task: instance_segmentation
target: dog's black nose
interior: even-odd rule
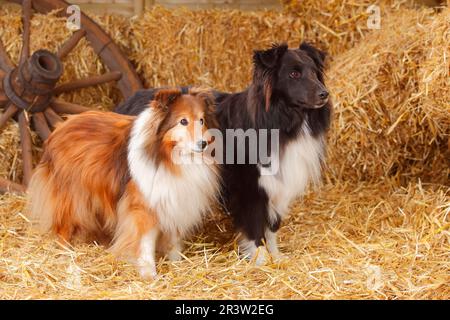
[[[328,98],[329,94],[329,92],[325,90],[324,90],[320,92],[319,95],[320,99],[324,100]]]
[[[206,148],[208,144],[207,141],[203,140],[199,140],[197,143],[197,145],[200,149],[204,149]]]

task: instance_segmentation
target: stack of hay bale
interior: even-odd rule
[[[431,10],[405,10],[400,13],[391,14],[386,17],[382,29],[367,36],[362,42],[346,52],[336,57],[331,66],[329,74],[329,82],[335,97],[335,115],[330,140],[331,151],[330,162],[332,163],[331,174],[338,179],[350,179],[354,181],[382,179],[388,177],[392,177],[402,184],[419,177],[424,181],[449,184],[449,154],[448,143],[450,136],[450,62],[448,58],[450,53],[450,30],[449,26],[450,10],[447,8],[440,13],[436,13]]]
[[[250,82],[252,50],[268,47],[272,41],[284,41],[295,47],[304,38],[327,48],[330,53],[328,83],[334,96],[335,116],[330,136],[330,175],[336,179],[373,180],[393,177],[403,184],[413,177],[441,183],[448,181],[449,167],[447,142],[449,138],[449,46],[448,7],[442,10],[397,8],[393,3],[381,5],[381,30],[367,29],[366,5],[349,4],[345,1],[338,1],[322,6],[318,14],[315,4],[302,1],[300,16],[273,12],[247,13],[232,11],[225,15],[220,11],[197,12],[180,10],[174,11],[156,8],[132,24],[133,33],[131,58],[137,65],[147,86],[190,84],[205,84],[221,90],[241,90]]]
[[[354,265],[371,265],[374,260],[385,268],[389,268],[399,275],[379,297],[407,297],[419,287],[425,290],[421,297],[450,297],[444,284],[448,276],[449,265],[442,261],[448,247],[448,211],[450,207],[450,45],[450,8],[415,8],[414,1],[382,0],[379,4],[381,15],[381,28],[372,30],[367,27],[367,7],[374,1],[304,1],[284,1],[285,12],[270,11],[250,12],[211,10],[192,11],[181,8],[170,10],[155,6],[139,18],[131,20],[118,16],[93,16],[131,59],[146,86],[198,84],[231,91],[244,89],[251,79],[252,51],[268,47],[273,42],[287,42],[292,48],[307,39],[329,52],[327,83],[333,96],[334,108],[333,124],[328,137],[329,153],[322,191],[307,195],[304,201],[294,205],[288,227],[298,232],[281,232],[282,243],[291,250],[304,243],[305,252],[313,252],[322,258],[317,268],[323,268],[322,262],[326,261],[335,267],[338,282],[360,271]],[[52,15],[35,15],[32,22],[32,49],[47,48],[54,51],[71,33],[64,28],[65,20]],[[19,182],[21,174],[17,125],[11,121],[0,135],[0,175]],[[66,59],[63,81],[104,72],[104,67],[84,39]],[[109,109],[120,99],[110,83],[68,94],[63,99],[95,108]],[[12,58],[17,62],[20,49],[20,11],[0,8],[0,37]],[[316,297],[323,297],[336,290],[334,297],[372,297],[373,291],[364,292],[364,279],[351,280],[356,284],[345,294],[346,285],[341,283],[340,294],[334,285],[320,293],[322,287],[301,276],[308,273],[303,270],[294,276],[299,290],[306,290]],[[23,199],[8,194],[0,198],[0,202],[17,211],[22,207]],[[0,211],[0,225],[18,224],[20,219],[6,218],[7,211]],[[281,285],[277,298],[292,297],[292,287]],[[188,286],[199,298],[206,291],[200,286]],[[278,269],[272,279],[290,279],[289,275]],[[251,297],[274,297],[266,290],[260,291]],[[183,285],[165,285],[165,280],[158,285],[172,289],[176,287],[183,293]],[[415,255],[414,247],[426,246],[421,258]],[[194,251],[189,253],[192,261],[204,259]],[[216,267],[229,260],[219,253]],[[333,265],[337,261],[347,261],[348,267]],[[314,234],[321,234],[321,241],[313,244]],[[47,260],[38,255],[36,259]]]
[[[251,80],[252,50],[268,47],[273,41],[286,42],[296,47],[304,38],[329,51],[328,84],[334,97],[335,115],[330,136],[330,152],[328,177],[332,179],[357,181],[366,180],[372,181],[392,177],[403,185],[416,176],[427,181],[448,183],[449,100],[449,9],[410,9],[410,2],[387,0],[380,3],[381,25],[380,30],[370,30],[366,26],[368,1],[357,4],[340,1],[317,3],[310,1],[285,1],[287,13],[273,11],[259,12],[221,11],[217,10],[191,11],[183,8],[172,10],[156,7],[145,13],[143,17],[130,22],[119,16],[96,17],[99,22],[130,57],[147,86],[199,84],[230,91],[242,90]],[[32,49],[43,48],[54,50],[70,33],[64,26],[65,20],[54,16],[36,15],[32,24]],[[66,60],[63,81],[104,72],[104,66],[84,40]],[[69,94],[62,98],[84,105],[111,108],[118,100],[118,94],[109,83],[95,88],[90,88]],[[6,26],[0,34],[12,58],[17,60],[20,49],[20,15],[16,14],[1,14],[2,25]],[[16,155],[12,154],[2,162],[19,168],[18,161],[12,162]],[[14,178],[13,170],[7,174]]]

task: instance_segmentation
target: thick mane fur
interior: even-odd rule
[[[168,118],[166,112],[170,112],[171,106],[181,95],[181,91],[177,90],[170,91],[164,90],[157,93],[151,103],[151,107],[142,112],[134,123],[130,135],[128,150],[128,162],[131,176],[143,194],[149,206],[156,211],[163,230],[177,233],[184,235],[194,227],[205,213],[209,210],[209,206],[219,189],[218,176],[219,174],[215,165],[208,165],[201,163],[178,164],[174,170],[170,149],[162,143],[162,137],[165,133],[164,125]],[[210,97],[203,91],[195,91],[192,95],[205,99]]]

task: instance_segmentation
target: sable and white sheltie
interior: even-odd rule
[[[29,186],[29,215],[39,224],[43,231],[52,231],[68,242],[75,235],[110,243],[112,253],[133,259],[142,277],[152,277],[156,275],[155,250],[165,250],[171,260],[180,259],[181,239],[201,222],[203,214],[207,213],[219,190],[219,173],[216,165],[211,161],[182,161],[204,156],[203,152],[210,141],[208,137],[207,126],[216,126],[213,114],[213,98],[208,91],[192,87],[187,95],[176,89],[160,90],[139,117],[127,116],[106,112],[88,112],[71,117],[54,131],[47,141],[41,161],[34,173]],[[193,132],[200,128],[200,135]],[[178,155],[174,162],[174,154]]]

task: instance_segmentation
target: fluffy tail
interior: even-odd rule
[[[54,187],[51,181],[50,172],[47,163],[41,163],[36,168],[30,181],[28,188],[27,215],[33,223],[42,232],[47,232],[51,230],[54,225],[55,213],[55,192]]]

